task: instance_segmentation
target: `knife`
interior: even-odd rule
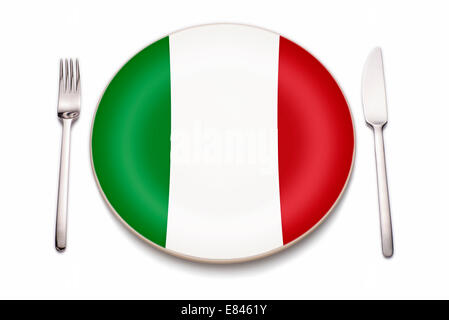
[[[362,100],[365,118],[368,125],[372,127],[374,133],[375,153],[377,177],[378,196],[380,220],[382,247],[382,252],[385,257],[391,257],[393,254],[393,240],[388,188],[385,159],[385,155],[383,137],[383,129],[388,120],[385,87],[382,53],[381,48],[376,48],[371,51],[366,61],[362,78]]]

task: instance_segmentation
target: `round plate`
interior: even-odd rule
[[[275,33],[249,26],[230,24],[216,24],[190,28],[174,33],[151,44],[127,62],[108,85],[98,106],[93,124],[91,147],[93,168],[100,190],[113,211],[140,237],[169,253],[189,259],[211,262],[238,262],[257,258],[279,251],[309,233],[325,218],[340,197],[350,176],[354,152],[354,132],[349,108],[336,82],[320,62],[301,47]]]

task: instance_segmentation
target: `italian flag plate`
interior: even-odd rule
[[[354,153],[354,132],[349,108],[338,85],[323,65],[301,47],[277,34],[254,27],[230,24],[216,24],[190,28],[174,33],[151,44],[128,61],[115,76],[106,89],[100,102],[93,123],[91,147],[94,173],[102,193],[112,209],[138,236],[169,253],[189,259],[210,262],[235,262],[259,258],[280,250],[300,239],[314,229],[329,213],[343,192],[351,171]]]

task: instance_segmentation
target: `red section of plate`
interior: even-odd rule
[[[284,245],[298,238],[312,228],[330,211],[344,189],[350,174],[354,152],[354,137],[353,124],[347,102],[334,79],[318,60],[293,42],[281,37],[279,53],[278,124],[279,170],[282,223]]]

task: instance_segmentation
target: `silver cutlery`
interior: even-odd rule
[[[362,99],[365,118],[366,122],[371,126],[374,132],[375,154],[377,174],[378,197],[381,229],[382,250],[385,257],[391,257],[393,254],[393,240],[388,188],[385,159],[385,155],[383,137],[383,129],[387,122],[387,108],[384,75],[382,53],[381,48],[374,48],[366,60],[362,80]]]
[[[75,60],[75,67],[73,60],[60,60],[59,91],[57,114],[62,123],[62,136],[58,192],[56,224],[55,243],[57,251],[64,251],[66,247],[67,233],[67,215],[68,193],[70,153],[70,144],[71,126],[74,121],[78,119],[80,114],[81,100],[80,73],[78,60]]]

